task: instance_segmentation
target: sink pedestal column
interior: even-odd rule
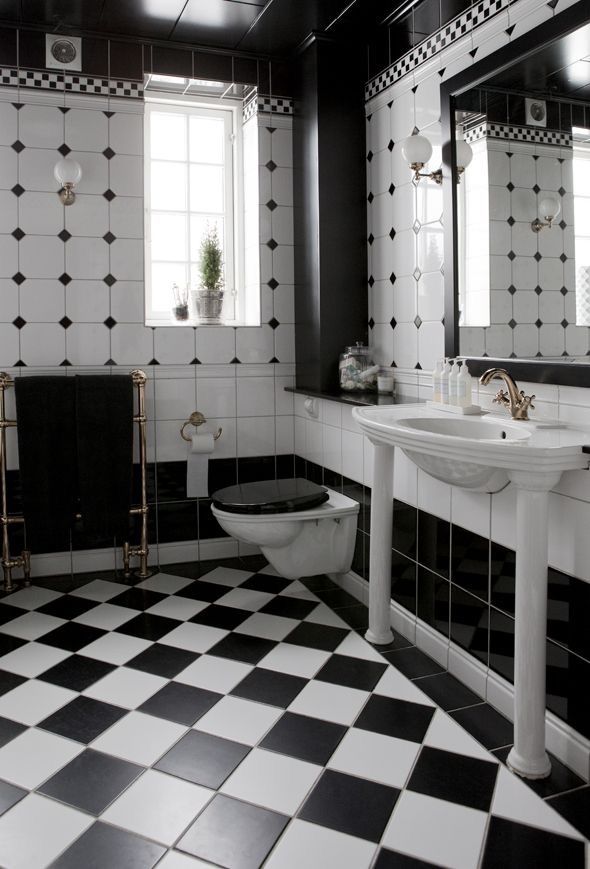
[[[373,482],[371,509],[370,585],[369,590],[369,627],[365,635],[366,640],[374,644],[385,645],[394,640],[390,625],[393,498],[393,478],[394,450],[393,446],[374,443]]]
[[[549,775],[551,767],[545,748],[546,666],[547,578],[548,544],[548,508],[549,492],[559,481],[561,473],[540,474],[518,471],[509,472],[510,479],[517,488],[515,610],[514,738],[514,745],[507,758],[507,765],[516,773],[527,778],[543,778]]]

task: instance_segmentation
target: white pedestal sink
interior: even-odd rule
[[[590,443],[590,433],[566,427],[546,428],[535,423],[494,416],[451,418],[444,412],[418,405],[395,406],[355,408],[352,415],[374,445],[369,601],[369,627],[365,637],[374,644],[388,644],[392,639],[390,620],[394,447],[399,447],[421,468],[442,481],[474,491],[495,492],[511,482],[517,489],[514,746],[508,757],[508,764],[513,771],[527,778],[544,778],[550,773],[550,762],[545,749],[545,648],[547,597],[548,492],[558,483],[563,471],[588,468],[588,457],[581,451],[584,445]]]

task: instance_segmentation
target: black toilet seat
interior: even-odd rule
[[[272,514],[301,511],[311,509],[329,500],[329,493],[326,488],[301,478],[260,481],[227,487],[213,493],[212,500],[215,507],[226,512],[248,514]]]

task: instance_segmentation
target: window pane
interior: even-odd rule
[[[590,161],[587,151],[582,151],[584,156],[575,153],[577,149],[574,149],[573,170],[574,191],[590,190]]]
[[[187,282],[187,267],[185,263],[160,263],[154,262],[152,265],[152,306],[155,311],[170,311],[172,307],[174,299],[172,288],[174,282],[180,287],[184,287]]]
[[[182,211],[186,209],[186,194],[187,180],[186,165],[179,163],[167,163],[152,161],[151,207],[156,210]]]
[[[224,159],[224,122],[220,119],[191,117],[189,130],[190,134],[190,161],[205,163],[222,164]]]
[[[152,255],[153,260],[183,260],[187,258],[187,220],[185,215],[172,214],[152,213],[151,235]]]
[[[186,160],[186,146],[187,142],[186,131],[187,118],[184,114],[163,113],[151,113],[151,126],[150,130],[151,148],[152,159],[181,160]]]
[[[208,229],[216,227],[221,247],[224,251],[224,218],[220,218],[191,214],[190,235],[190,256],[193,261],[198,261],[199,259],[201,242]]]
[[[190,210],[209,213],[223,213],[224,209],[223,172],[222,167],[190,165]]]

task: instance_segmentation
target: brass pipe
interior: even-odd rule
[[[141,369],[134,369],[131,373],[133,381],[137,388],[138,406],[134,421],[138,423],[139,433],[140,494],[140,506],[131,509],[131,515],[141,515],[140,538],[140,543],[138,547],[124,547],[123,557],[124,567],[124,575],[130,575],[129,560],[131,556],[137,556],[141,560],[137,575],[143,579],[152,575],[148,567],[149,546],[148,541],[148,514],[149,510],[147,500],[147,469],[146,465],[147,457],[146,435],[147,419],[145,408],[145,388],[147,377]]]
[[[7,453],[6,448],[6,429],[17,426],[16,420],[6,420],[5,390],[14,384],[12,379],[6,372],[0,372],[0,524],[2,528],[2,563],[4,583],[4,591],[8,592],[13,591],[12,570],[16,568],[23,568],[25,585],[30,584],[30,561],[29,554],[24,552],[19,557],[12,557],[10,550],[9,525],[25,523],[23,517],[9,515],[8,510],[6,476]]]

